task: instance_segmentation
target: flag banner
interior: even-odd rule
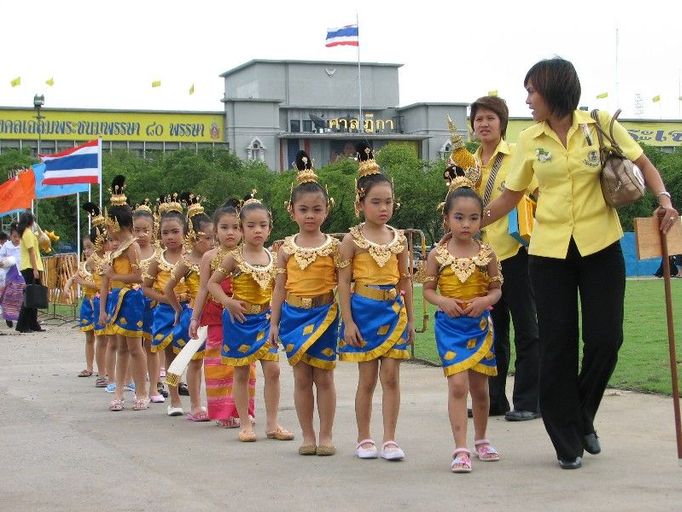
[[[494,90],[492,90],[488,91],[488,96],[497,97],[498,95],[498,90],[496,89]]]
[[[195,92],[195,86],[193,83],[189,89],[189,95],[193,95]]]
[[[21,85],[21,78],[20,76],[15,78],[10,82],[11,86],[12,87],[16,87]]]
[[[101,140],[97,139],[58,153],[47,155],[40,155],[41,162],[46,166],[41,185],[96,184],[100,182],[101,170]]]
[[[15,212],[31,208],[32,201],[35,197],[34,184],[35,179],[32,170],[23,170],[18,173],[16,177],[10,179],[0,185],[0,215],[8,215]]]
[[[153,88],[160,87],[161,85],[161,81],[159,80],[154,80],[156,81],[152,81],[151,86]]]
[[[660,102],[661,98],[661,96],[659,95],[657,95],[652,98],[652,102],[657,103],[655,102]]]
[[[45,81],[46,84],[51,87],[54,85],[54,79],[55,78],[51,77]]]
[[[328,29],[326,39],[326,47],[330,47],[342,45],[359,46],[359,34],[358,25],[349,25],[339,28],[334,28]]]
[[[608,92],[604,92],[599,94],[596,96],[596,99],[604,99],[608,97]]]
[[[46,168],[46,164],[35,164],[31,167],[35,176],[35,199],[42,199],[66,196],[78,193],[87,193],[90,185],[84,183],[80,184],[58,185],[44,185],[44,176]]]

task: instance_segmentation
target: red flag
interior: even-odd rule
[[[0,214],[5,214],[12,211],[22,209],[27,209],[31,207],[32,200],[35,198],[35,177],[31,169],[19,171],[17,176],[0,185]]]

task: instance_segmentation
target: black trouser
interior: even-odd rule
[[[40,330],[40,326],[37,319],[38,312],[37,308],[25,308],[22,303],[16,327],[17,332],[18,331]],[[34,279],[33,271],[32,267],[21,271],[21,273],[27,285],[31,284],[40,283],[40,279]]]
[[[498,375],[489,379],[490,411],[497,414],[503,413],[509,410],[509,403],[505,391],[510,355],[510,341],[509,330],[510,313],[514,328],[514,340],[516,351],[513,405],[515,410],[538,412],[539,341],[536,309],[528,272],[528,257],[526,249],[521,247],[516,255],[501,262],[504,283],[502,287],[502,298],[494,306],[491,314],[494,328],[494,342]]]
[[[618,351],[623,341],[623,317],[625,282],[625,265],[619,241],[596,253],[582,257],[572,239],[565,259],[529,256],[530,275],[536,298],[540,338],[540,404],[543,421],[559,458],[574,458],[583,454],[582,439],[584,435],[595,431],[593,422],[605,389],[617,362]],[[578,292],[581,306],[583,350],[582,365],[579,372],[579,339]]]

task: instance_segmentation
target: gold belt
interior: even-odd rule
[[[240,301],[244,304],[245,310],[245,314],[259,314],[268,310],[270,306],[270,303],[261,304],[257,304],[249,303],[244,301]]]
[[[286,301],[289,305],[300,308],[309,309],[320,306],[330,304],[334,301],[334,292],[332,291],[327,292],[327,293],[312,297],[300,297],[287,292]]]
[[[356,284],[354,288],[354,292],[362,296],[376,300],[387,301],[392,301],[396,299],[399,293],[397,288],[393,287],[389,289],[382,289],[376,288],[363,284]]]

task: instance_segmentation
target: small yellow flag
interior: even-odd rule
[[[159,87],[161,86],[161,82],[160,80],[156,80],[152,82],[151,85],[154,88]]]
[[[496,89],[494,90],[492,90],[488,91],[488,96],[498,97],[498,90]]]
[[[193,95],[195,91],[195,87],[194,82],[189,89],[189,95]]]
[[[660,102],[661,98],[661,96],[659,95],[657,95],[652,98],[652,102],[657,103],[655,102]]]
[[[50,87],[54,85],[54,79],[55,78],[51,77],[44,82]]]
[[[16,87],[20,85],[21,85],[21,77],[19,76],[10,81],[12,87]]]
[[[608,97],[608,92],[604,92],[599,94],[595,97],[598,99],[604,99]]]

